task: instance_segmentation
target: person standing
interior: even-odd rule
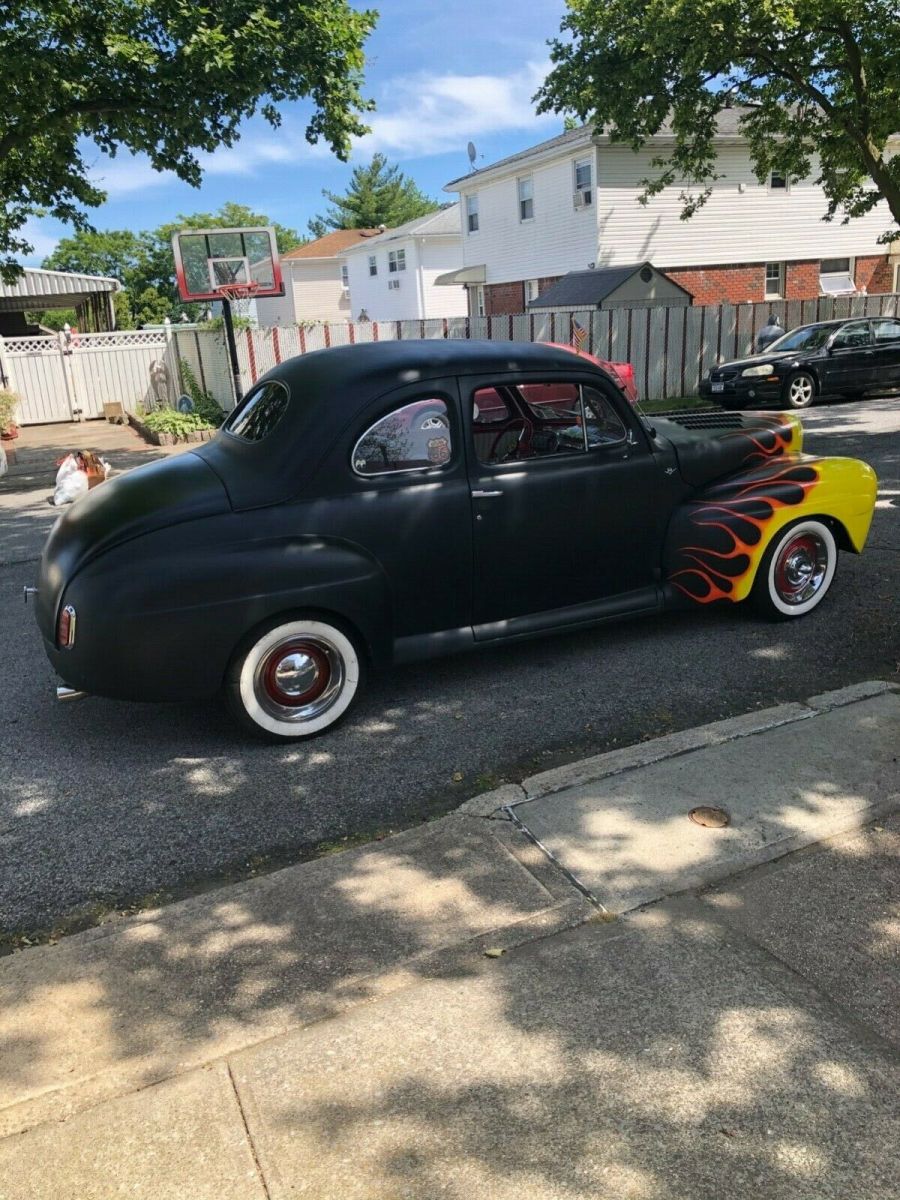
[[[767,323],[760,329],[756,336],[756,352],[761,353],[765,351],[769,345],[785,334],[785,329],[781,326],[775,312],[770,313]]]

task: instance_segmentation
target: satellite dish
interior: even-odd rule
[[[469,141],[467,145],[467,153],[471,167],[473,168],[476,160],[476,148],[473,142]]]

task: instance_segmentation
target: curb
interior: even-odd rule
[[[521,804],[574,787],[580,786],[692,752],[757,734],[789,724],[811,719],[830,711],[887,693],[900,691],[900,686],[881,680],[871,680],[811,696],[803,703],[788,703],[700,726],[584,759],[525,778],[520,784],[507,784],[472,798],[455,810],[463,815],[486,818],[509,817],[510,811]]]

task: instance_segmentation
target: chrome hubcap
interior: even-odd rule
[[[805,405],[811,401],[813,394],[813,389],[811,381],[807,378],[800,378],[792,381],[790,388],[790,396],[791,400],[794,404]]]
[[[341,693],[345,679],[343,659],[335,646],[325,639],[318,638],[291,638],[279,643],[261,658],[254,675],[254,690],[257,700],[265,711],[278,719],[299,723],[317,718],[333,704]]]
[[[827,548],[821,538],[813,534],[804,533],[790,540],[782,549],[775,564],[774,579],[776,591],[783,602],[789,604],[802,604],[809,600],[820,588],[827,572],[828,556]]]

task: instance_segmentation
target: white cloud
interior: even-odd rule
[[[559,123],[559,116],[552,114],[536,115],[532,97],[546,76],[549,64],[533,62],[506,76],[421,73],[393,80],[390,87],[391,104],[368,119],[373,131],[358,141],[357,148],[368,152],[383,151],[394,157],[414,157],[438,154],[463,147],[468,139],[495,133],[534,130],[540,136],[543,125]]]
[[[98,161],[88,172],[91,183],[105,191],[111,199],[170,183],[176,180],[176,176],[170,172],[160,172],[154,169],[148,160],[143,156],[122,155],[112,159],[102,155]]]
[[[31,254],[22,258],[22,264],[26,266],[40,266],[43,259],[50,255],[57,246],[59,238],[45,231],[38,219],[31,218],[26,221],[21,231],[22,236],[34,247]]]
[[[464,150],[467,140],[508,132],[534,132],[536,140],[545,134],[545,126],[559,125],[559,117],[553,114],[536,115],[532,97],[546,76],[549,63],[530,62],[506,75],[447,73],[439,76],[426,71],[391,79],[384,89],[384,99],[376,112],[365,118],[372,131],[354,143],[354,157],[364,157],[381,150],[394,159],[416,158]],[[258,119],[248,124],[236,145],[197,155],[204,175],[248,177],[257,176],[268,165],[333,160],[332,150],[322,142],[312,145],[304,137],[305,123],[288,109],[282,126],[275,132]],[[89,172],[90,179],[113,199],[178,181],[172,172],[157,172],[144,156],[122,155],[112,159],[100,154]]]

